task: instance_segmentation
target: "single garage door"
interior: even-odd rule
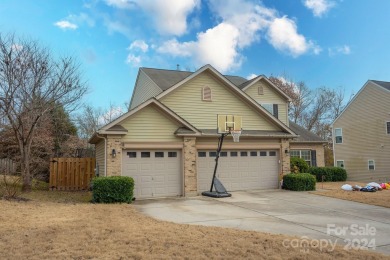
[[[133,177],[135,182],[134,196],[137,198],[150,198],[155,197],[178,196],[182,195],[181,150],[123,150],[122,171],[122,175]]]
[[[230,151],[221,151],[217,173],[217,177],[223,184],[228,191],[234,191],[256,189],[269,189],[278,188],[278,183],[279,161],[278,151],[274,150],[234,150]],[[211,181],[215,165],[216,151],[200,150],[198,152],[198,166],[197,170],[198,176],[198,192],[206,191],[210,189]]]

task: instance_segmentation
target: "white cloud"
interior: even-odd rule
[[[321,50],[319,46],[315,45],[312,41],[307,41],[304,36],[297,32],[297,27],[296,22],[292,20],[285,16],[283,17],[274,19],[271,23],[267,33],[268,39],[271,44],[278,50],[289,54],[294,57],[299,56],[313,49],[314,54],[319,54]]]
[[[258,75],[252,73],[252,74],[249,75],[245,78],[248,80],[250,80],[256,78]]]
[[[138,67],[141,63],[141,58],[140,56],[136,56],[132,54],[129,54],[126,59],[126,63],[131,65],[135,67]]]
[[[156,50],[161,53],[167,53],[175,56],[190,57],[194,58],[196,65],[201,66],[205,64],[210,64],[220,71],[225,72],[241,65],[241,58],[237,50],[239,32],[234,26],[225,23],[221,23],[213,28],[209,29],[205,32],[202,32],[197,35],[197,41],[190,41],[181,43],[174,39],[165,42]]]
[[[333,1],[327,0],[304,0],[304,5],[313,12],[314,16],[319,17],[328,12],[331,8],[335,6],[335,4]]]
[[[344,46],[340,46],[332,48],[328,48],[328,52],[329,56],[333,56],[339,54],[349,55],[351,52],[351,50],[349,46],[347,45],[342,45]]]
[[[73,30],[77,29],[78,27],[77,25],[66,20],[63,20],[59,21],[53,24],[56,26],[64,30],[70,29]]]
[[[137,40],[133,41],[127,49],[130,50],[135,50],[139,49],[140,50],[143,52],[144,52],[148,51],[148,46],[149,48],[148,44],[144,43],[146,42],[142,40]]]
[[[131,9],[135,7],[134,1],[128,0],[105,0],[106,4],[110,6],[122,9]]]
[[[137,0],[137,4],[147,13],[153,18],[156,27],[159,33],[167,35],[183,35],[187,30],[187,16],[196,8],[200,5],[200,0],[179,0],[181,1],[173,0]]]
[[[108,30],[108,33],[111,34],[116,33],[116,32],[121,34],[129,38],[133,37],[132,36],[132,32],[130,28],[120,21],[116,20],[112,20],[110,17],[106,16],[104,16],[104,24]]]

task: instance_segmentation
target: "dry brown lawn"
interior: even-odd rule
[[[318,191],[310,192],[315,194],[325,196],[347,200],[368,204],[386,207],[390,208],[390,190],[385,190],[374,192],[347,191],[342,190],[341,187],[342,185],[347,183],[351,185],[357,185],[364,186],[368,183],[354,182],[347,181],[345,182],[331,182],[317,183],[316,190]]]
[[[0,200],[0,259],[140,259],[149,258],[178,259],[239,259],[243,258],[254,259],[383,259],[388,257],[369,251],[346,251],[338,246],[334,252],[328,252],[328,248],[322,251],[318,248],[310,248],[308,252],[304,253],[298,248],[284,248],[283,239],[292,239],[292,237],[222,228],[175,224],[156,220],[141,214],[131,205],[125,204],[117,204],[111,205],[87,203],[91,196],[88,192],[61,192],[36,191],[24,195],[30,201],[12,201]]]

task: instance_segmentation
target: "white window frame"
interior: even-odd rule
[[[376,166],[375,168],[375,160],[368,160],[368,170],[370,171],[375,170]],[[373,169],[370,169],[370,162],[373,162],[372,166],[373,164]]]
[[[335,144],[342,144],[343,142],[343,133],[342,128],[335,128],[334,133],[335,136],[334,139]],[[341,136],[341,142],[337,142],[337,136]],[[340,135],[336,135],[336,130],[340,130]]]
[[[336,167],[340,167],[345,169],[345,167],[344,160],[336,160]],[[340,161],[342,166],[338,166],[338,164]]]
[[[273,115],[274,114],[273,105],[275,104],[268,103],[265,103],[261,104],[263,107],[265,109],[270,113]],[[271,109],[272,110],[267,109],[266,105],[267,107],[268,105]]]
[[[297,158],[300,158],[304,160],[305,160],[308,165],[311,166],[312,162],[312,158],[311,153],[312,150],[308,149],[291,149],[290,152],[291,155],[291,152],[296,151],[300,152],[299,153],[299,157]],[[309,161],[304,159],[305,158],[302,158],[302,151],[309,151],[310,160]],[[292,157],[294,157],[293,155]]]
[[[385,130],[387,135],[390,135],[390,121],[386,121],[385,124]]]

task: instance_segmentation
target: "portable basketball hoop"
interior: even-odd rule
[[[216,175],[220,153],[222,149],[222,145],[225,137],[230,134],[233,138],[233,142],[238,142],[241,135],[242,127],[242,117],[233,115],[217,115],[217,132],[221,135],[218,140],[218,144],[217,153],[215,161],[215,166],[212,180],[210,190],[202,192],[202,195],[205,196],[220,198],[225,197],[229,197],[232,195],[226,191],[226,189],[216,176]],[[213,192],[213,186],[216,189]]]

